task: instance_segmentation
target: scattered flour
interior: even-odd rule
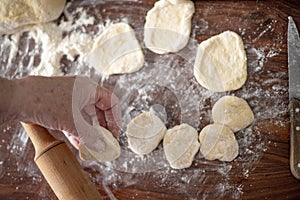
[[[143,48],[146,61],[144,68],[137,73],[121,75],[102,78],[86,65],[83,61],[86,51],[90,48],[94,38],[100,34],[107,25],[122,21],[131,24],[135,29],[138,40],[142,41],[143,25],[129,15],[120,19],[114,19],[114,15],[106,18],[103,13],[114,13],[123,3],[116,3],[112,6],[102,9],[101,5],[105,5],[105,1],[89,1],[79,2],[75,1],[68,4],[64,11],[64,17],[60,19],[58,23],[50,23],[34,28],[29,32],[0,37],[0,75],[11,79],[22,77],[29,74],[52,76],[79,74],[88,76],[99,81],[105,86],[114,91],[120,99],[123,113],[123,125],[120,140],[122,151],[120,158],[112,162],[101,163],[80,161],[83,166],[96,171],[92,178],[96,182],[102,186],[111,199],[116,199],[112,192],[119,187],[139,187],[139,179],[150,179],[155,181],[155,189],[169,193],[176,192],[185,194],[190,199],[223,198],[230,197],[234,199],[242,198],[244,185],[230,177],[234,176],[243,179],[247,179],[255,168],[255,164],[260,160],[263,154],[268,149],[270,133],[263,129],[260,120],[275,118],[279,126],[284,126],[288,107],[282,99],[287,98],[287,82],[280,81],[286,76],[286,72],[268,72],[265,67],[273,57],[280,54],[284,35],[276,36],[280,39],[271,45],[263,46],[246,45],[249,73],[247,82],[243,88],[233,93],[213,93],[201,87],[193,77],[193,67],[198,41],[193,40],[197,35],[208,34],[211,24],[203,18],[192,30],[192,37],[187,47],[176,54],[156,55]],[[180,123],[188,123],[199,131],[206,125],[211,123],[211,106],[221,97],[226,94],[233,94],[247,100],[255,115],[256,120],[251,126],[236,134],[240,148],[240,156],[232,163],[205,160],[201,154],[197,154],[191,168],[183,170],[174,170],[170,168],[164,156],[161,145],[149,155],[141,156],[136,155],[128,149],[127,141],[124,133],[126,124],[143,110],[158,109],[168,129]],[[6,135],[11,134],[0,141],[0,177],[9,176],[12,169],[5,167],[7,162],[14,162],[21,177],[31,177],[34,185],[43,181],[32,159],[32,147],[28,145],[28,138],[19,126],[11,125],[12,128],[4,127],[0,132]],[[240,29],[241,35],[254,43],[273,30],[278,22],[274,20],[265,26],[259,26],[255,33],[253,38],[249,38],[245,28]],[[45,182],[38,190],[42,199],[47,197],[46,186]],[[204,189],[212,183],[216,183],[214,194],[207,193]],[[140,8],[141,16],[147,12],[147,8]],[[190,190],[197,187],[197,194]],[[85,6],[95,10],[88,12]],[[23,185],[15,190],[25,189]],[[133,4],[139,3],[134,1],[127,1]],[[7,151],[12,154],[1,154]],[[128,8],[127,13],[133,12]],[[204,185],[199,189],[199,184]],[[13,181],[17,177],[11,177]]]

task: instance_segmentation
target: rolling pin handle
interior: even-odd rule
[[[40,126],[23,123],[21,123],[28,134],[34,146],[36,154],[35,157],[35,161],[40,170],[50,186],[59,200],[97,200],[102,199],[99,193],[94,185],[87,176],[77,160],[74,155],[68,147],[65,142],[57,140],[48,132],[48,130]]]

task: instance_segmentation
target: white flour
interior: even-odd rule
[[[187,47],[177,54],[155,55],[144,48],[146,62],[143,69],[135,73],[117,76],[101,78],[101,83],[115,92],[120,99],[123,113],[123,132],[129,121],[143,110],[155,109],[163,118],[168,128],[183,122],[188,123],[200,131],[203,127],[211,122],[211,107],[218,99],[226,94],[232,94],[246,99],[254,112],[256,121],[249,127],[236,134],[240,147],[240,156],[232,163],[205,160],[199,152],[191,168],[183,170],[174,170],[169,167],[162,150],[162,144],[151,155],[139,156],[132,153],[127,147],[126,137],[122,133],[120,140],[122,147],[122,153],[120,158],[111,163],[82,162],[82,165],[97,171],[93,178],[98,184],[102,185],[110,198],[114,200],[113,189],[120,187],[133,187],[138,186],[141,179],[156,181],[154,187],[159,192],[163,186],[165,191],[170,193],[174,191],[183,193],[190,199],[222,198],[230,197],[236,199],[242,198],[244,185],[236,180],[241,179],[247,179],[255,168],[255,164],[259,161],[270,144],[269,138],[272,133],[262,127],[261,120],[274,118],[278,126],[283,126],[288,107],[283,103],[283,99],[287,97],[287,83],[279,81],[286,76],[286,72],[275,72],[266,71],[265,65],[274,57],[281,53],[283,33],[278,36],[279,40],[270,45],[262,46],[255,46],[251,43],[246,45],[248,60],[248,79],[243,89],[230,93],[213,93],[201,87],[193,77],[193,67],[197,44],[195,40],[196,35],[209,34],[210,24],[205,19],[201,19],[199,24],[192,28],[192,37]],[[142,13],[138,19],[131,16],[132,9],[125,5],[121,8],[127,11],[127,15],[122,14],[116,19],[112,14],[111,18],[102,16],[103,13],[115,12],[122,5],[117,3],[109,8],[97,9],[92,6],[88,6],[91,2],[87,1],[75,9],[73,3],[69,3],[64,12],[64,17],[58,24],[52,23],[32,28],[29,33],[0,37],[0,72],[2,76],[9,78],[18,78],[30,74],[51,76],[78,74],[90,76],[97,81],[100,77],[93,69],[89,69],[83,61],[84,57],[89,50],[94,38],[98,36],[106,26],[112,23],[123,21],[128,23],[134,27],[140,42],[143,38],[143,21],[146,8],[140,8],[136,11]],[[9,151],[16,162],[17,169],[21,177],[30,177],[33,184],[41,182],[41,177],[32,161],[33,155],[29,155],[28,138],[19,126],[11,125],[3,128],[0,132],[9,132],[13,135],[8,146],[2,145],[7,141],[0,141],[0,150]],[[245,39],[249,39],[254,43],[262,38],[266,34],[274,30],[278,22],[275,20],[266,25],[259,26],[255,32],[253,38],[249,38],[246,28],[239,28],[239,34]],[[0,178],[4,176],[10,176],[11,169],[2,168],[9,157],[0,157]],[[205,192],[205,184],[215,182],[215,194],[209,194]],[[40,188],[40,198],[46,197],[45,184]],[[203,185],[196,194],[189,190],[194,187],[198,187],[201,182]],[[15,189],[20,190],[27,190],[23,186]],[[106,3],[101,0],[96,6]],[[87,6],[94,12],[88,12]],[[129,1],[135,4],[139,2]],[[145,44],[141,43],[143,49]]]

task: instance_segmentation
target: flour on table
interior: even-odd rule
[[[84,27],[95,23],[95,17],[87,14],[87,11],[79,7],[70,14],[67,9],[72,4],[68,3],[64,11],[65,15],[68,16],[68,20],[63,19],[58,26],[56,23],[48,23],[32,26],[29,28],[27,33],[21,34],[19,33],[11,35],[6,35],[2,36],[2,41],[0,47],[0,54],[6,48],[10,48],[9,56],[2,59],[7,59],[7,63],[4,68],[1,69],[2,73],[6,74],[12,68],[18,67],[12,78],[18,78],[22,77],[25,75],[60,76],[64,75],[65,71],[62,67],[61,61],[65,58],[73,62],[76,62],[76,67],[72,67],[72,72],[67,74],[79,74],[84,75],[82,69],[85,64],[83,60],[92,48],[94,35],[87,32]],[[20,52],[20,49],[22,57],[17,66],[13,63]],[[22,47],[18,46],[24,36],[26,37],[26,42],[22,43]],[[74,15],[80,13],[79,18],[74,19]],[[29,55],[28,62],[24,62],[26,59],[26,55]],[[101,32],[104,25],[99,28]],[[97,36],[98,33],[93,33]]]
[[[189,40],[191,28],[191,19],[195,11],[193,2],[188,0],[161,0],[156,2],[153,8],[149,10],[146,17],[146,21],[144,27],[144,41],[147,48],[156,53],[161,54],[165,54],[171,52],[176,52],[180,50],[186,46]]]
[[[242,89],[234,92],[238,96],[242,97],[247,100],[253,111],[257,120],[247,128],[236,133],[239,145],[239,157],[233,162],[216,162],[203,159],[199,153],[193,161],[193,167],[183,171],[170,169],[161,145],[154,151],[147,155],[140,156],[127,149],[127,137],[124,136],[124,146],[122,143],[122,153],[118,159],[108,163],[89,161],[80,161],[84,167],[93,170],[93,180],[103,187],[111,199],[115,198],[113,194],[119,188],[128,188],[139,187],[141,178],[154,179],[148,183],[155,183],[155,187],[163,187],[169,192],[180,193],[190,199],[222,199],[226,198],[241,199],[245,189],[244,183],[247,179],[252,177],[252,173],[266,150],[275,143],[270,143],[274,133],[265,129],[259,121],[277,118],[275,122],[279,128],[286,128],[288,107],[284,99],[288,98],[286,71],[269,71],[273,61],[268,56],[270,52],[277,52],[281,54],[284,47],[284,33],[277,31],[282,28],[280,20],[270,25],[279,33],[272,42],[255,42],[256,38],[269,24],[258,24],[248,17],[241,25],[240,35],[247,39],[246,49],[249,56],[248,71],[250,79]],[[187,123],[201,130],[203,123],[209,123],[211,114],[210,106],[221,97],[222,93],[214,93],[202,87],[194,80],[192,68],[190,63],[194,63],[195,46],[199,46],[194,38],[200,34],[209,35],[220,29],[209,19],[209,13],[217,8],[219,4],[212,4],[203,7],[204,16],[196,19],[197,24],[193,29],[192,37],[189,45],[177,54],[186,59],[183,64],[175,53],[162,56],[154,55],[155,59],[146,59],[145,66],[137,73],[121,75],[118,79],[118,84],[122,91],[119,96],[122,100],[122,110],[134,117],[137,110],[148,110],[152,104],[157,86],[167,88],[167,92],[173,92],[177,98],[178,104],[172,104],[171,109],[166,108],[168,118],[165,122],[169,128],[173,126],[178,122],[173,122],[171,116],[181,108],[181,118],[180,123]],[[143,27],[144,14],[148,11],[146,6],[141,6],[141,1],[132,0],[126,1],[88,1],[70,1],[64,12],[65,16],[58,22],[58,26],[63,32],[62,42],[67,46],[80,46],[85,37],[99,35],[105,26],[121,21],[128,22],[135,27]],[[66,56],[72,61],[68,71],[64,72],[68,75],[80,74],[93,77],[94,70],[86,71],[86,65],[80,61],[87,54],[79,49],[65,49],[59,44],[54,52],[49,48],[44,49],[42,41],[48,37],[39,38],[32,52],[31,34],[5,35],[0,38],[0,52],[2,65],[0,69],[2,76],[9,78],[19,78],[31,73],[36,67],[40,68],[40,72],[44,71],[41,66],[56,69],[48,71],[61,72],[63,65],[46,64],[48,60],[33,62],[34,59],[42,54],[61,60],[61,56],[55,56],[57,50],[66,52]],[[43,185],[36,190],[42,199],[48,198],[49,192],[32,159],[32,155],[28,150],[33,149],[27,141],[19,138],[27,138],[25,131],[19,131],[13,126],[5,135],[11,135],[11,141],[7,146],[2,140],[2,151],[10,151],[10,156],[1,158],[3,163],[0,168],[1,176],[7,173],[12,173],[18,170],[22,176],[16,177],[11,176],[11,181],[15,182],[17,178],[32,180],[34,185]],[[205,185],[209,183],[216,184],[211,186],[216,192],[209,194],[204,190],[200,190],[196,193],[191,192],[191,186],[201,184]],[[16,166],[9,169],[4,168],[8,158],[16,159]],[[246,25],[253,22],[260,28],[254,32],[248,29]],[[127,105],[137,91],[139,97],[131,107]],[[115,76],[105,80],[105,84],[113,82]],[[124,9],[119,17],[116,13],[120,8]],[[142,39],[143,33],[137,32],[137,37]],[[20,181],[20,188],[24,190],[26,186]],[[257,12],[265,14],[262,6]],[[137,198],[134,193],[127,198]],[[151,198],[151,193],[147,195],[143,198]],[[76,58],[73,52],[79,52]],[[15,62],[21,55],[20,62]],[[132,15],[134,11],[139,17]],[[170,96],[163,93],[165,98]],[[30,62],[26,63],[27,57]],[[131,120],[130,116],[126,122]],[[72,36],[67,38],[63,36]]]
[[[85,160],[106,161],[111,161],[119,157],[121,152],[121,150],[120,146],[118,142],[113,136],[111,132],[104,128],[100,126],[93,126],[96,130],[95,135],[92,136],[92,138],[96,138],[94,145],[97,146],[94,148],[98,150],[96,151],[88,147],[83,143],[79,143],[79,154],[81,158]],[[91,132],[88,134],[92,134]]]
[[[1,0],[0,3],[0,35],[5,34],[10,34],[15,33],[21,30],[34,24],[38,24],[48,22],[57,19],[61,14],[65,6],[66,0],[54,0],[50,1],[44,0],[19,0],[5,1]]]
[[[106,29],[104,31],[94,42],[92,51],[88,55],[86,59],[90,66],[94,67],[98,73],[106,75],[117,74],[129,73],[137,71],[144,65],[144,56],[140,46],[135,36],[134,30],[126,23],[118,23],[112,25]]]
[[[241,88],[245,82],[247,78],[247,58],[242,39],[239,35],[231,31],[226,31],[218,35],[212,37],[204,41],[199,45],[197,50],[197,54],[194,66],[194,75],[198,82],[205,88],[215,92],[222,92],[235,90]]]
[[[83,57],[89,52],[93,43],[93,39],[90,35],[82,33],[73,33],[67,36],[63,37],[63,29],[53,23],[49,23],[42,25],[33,27],[29,33],[30,37],[32,37],[37,43],[41,44],[42,48],[41,58],[41,62],[38,67],[34,68],[31,72],[31,75],[56,76],[64,75],[60,68],[61,64],[60,63],[64,55],[70,60],[74,60],[77,55],[80,55],[78,62],[82,62]]]
[[[199,135],[200,146],[200,150],[204,157],[209,160],[213,160],[217,159],[223,161],[232,161],[238,154],[238,149],[239,149],[237,141],[234,134],[230,128],[224,125],[218,124],[212,124],[207,126],[202,129]]]
[[[130,121],[131,122],[127,125],[127,129],[126,134],[128,138],[129,148],[134,152],[137,154],[141,154],[141,155],[150,153],[151,152],[155,149],[163,138],[165,134],[166,130],[166,128],[164,124],[154,113],[150,112],[143,112],[143,113],[139,115]]]
[[[196,130],[194,128],[187,124],[183,124],[175,126],[171,129],[168,129],[165,135],[163,142],[163,146],[165,154],[166,157],[171,167],[175,169],[181,169],[186,168],[191,166],[193,160],[195,155],[199,150],[198,134]]]
[[[247,127],[248,126],[252,123],[254,119],[254,115],[251,109],[248,104],[244,99],[233,96],[225,96],[221,98],[214,104],[214,105],[212,109],[212,116],[214,123],[222,124],[226,125],[231,128],[234,132],[236,132]]]

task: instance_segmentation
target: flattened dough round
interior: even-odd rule
[[[101,148],[96,148],[102,150],[97,152],[93,150],[88,148],[87,146],[83,144],[79,144],[79,154],[81,159],[85,160],[106,161],[111,161],[119,157],[121,152],[121,150],[120,146],[118,142],[113,136],[111,132],[104,128],[100,126],[95,126],[95,127],[98,131],[97,133],[99,134],[95,140],[95,145],[101,145]]]
[[[238,156],[238,150],[239,149],[237,141],[234,135],[234,134],[230,128],[224,125],[218,124],[212,124],[203,128],[199,135],[200,146],[200,150],[204,157],[209,160],[213,160],[217,159],[223,161],[231,161]]]
[[[186,46],[188,42],[190,34],[191,28],[191,19],[195,11],[193,2],[189,0],[161,0],[156,2],[153,8],[149,10],[146,17],[146,21],[144,27],[144,41],[147,48],[156,53],[161,54],[165,54],[171,52],[176,52],[180,50]]]
[[[51,21],[57,19],[61,14],[65,6],[66,0],[50,0],[52,1],[46,0],[0,0],[0,35],[5,34],[11,34],[16,32],[30,25],[42,23]]]
[[[91,52],[87,56],[86,60],[90,66],[94,67],[97,72],[106,75],[129,73],[137,71],[144,65],[144,56],[138,41],[135,36],[134,30],[126,23],[118,23],[112,25],[103,31],[103,33],[96,39]]]
[[[187,124],[182,124],[177,126],[176,126],[171,129],[167,130],[163,142],[163,146],[165,155],[171,167],[175,169],[181,169],[186,168],[191,166],[193,160],[195,155],[199,150],[198,134],[196,130],[194,128]]]
[[[126,134],[128,138],[129,148],[134,152],[141,155],[150,153],[151,152],[155,149],[163,138],[166,131],[166,128],[164,124],[154,113],[150,112],[144,112],[139,115],[130,121],[131,122],[127,125],[127,129]]]
[[[194,75],[196,79],[201,85],[209,90],[216,92],[222,92],[235,90],[241,88],[245,82],[247,78],[247,64],[246,51],[245,53],[243,42],[240,36],[234,32],[230,31],[226,31],[218,35],[212,37],[204,41],[198,46],[196,58],[194,66]]]
[[[223,124],[229,127],[235,132],[245,128],[252,123],[254,119],[254,115],[251,109],[248,104],[244,99],[233,96],[225,96],[221,98],[214,104],[214,105],[212,109],[212,116],[214,123]]]

